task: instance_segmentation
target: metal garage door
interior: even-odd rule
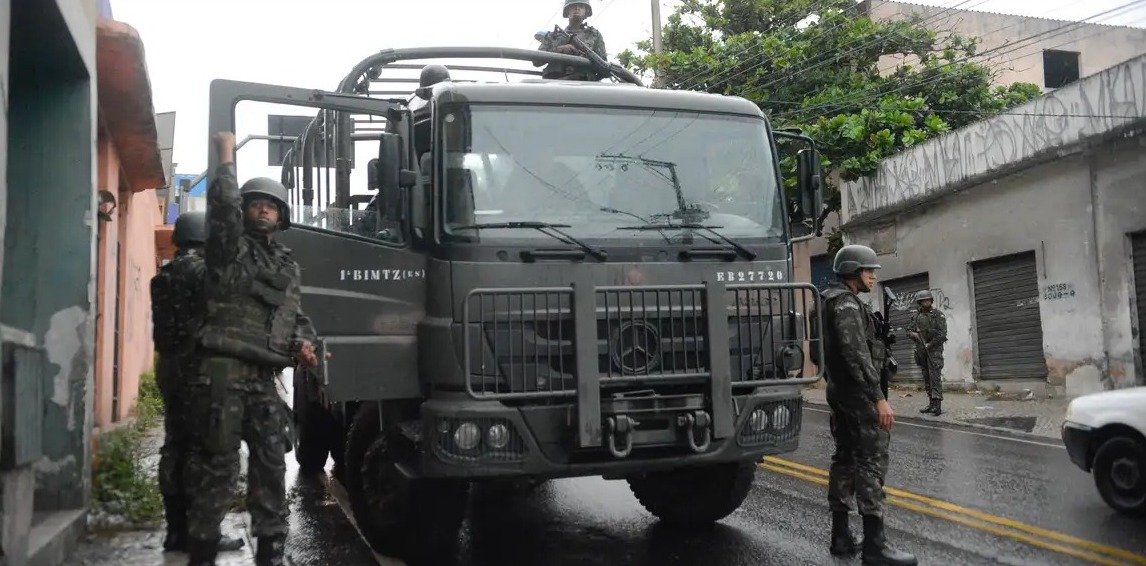
[[[917,293],[929,288],[929,275],[925,273],[882,282],[883,285],[892,289],[899,300],[892,305],[890,319],[897,341],[892,347],[893,355],[900,366],[893,382],[922,381],[922,374],[921,369],[914,361],[913,342],[907,335],[906,329],[916,309],[915,298]],[[873,308],[883,308],[881,304],[874,304]]]
[[[1040,311],[1036,256],[1033,251],[972,263],[979,370],[979,379],[1045,379],[1047,375]]]
[[[1146,372],[1146,232],[1136,234],[1131,237],[1133,270],[1138,323],[1137,328],[1139,339],[1139,350],[1144,366],[1140,371]]]

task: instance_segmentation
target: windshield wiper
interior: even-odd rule
[[[730,245],[751,262],[758,256],[754,252],[715,230],[724,226],[713,226],[694,223],[681,223],[677,224],[665,223],[652,223],[644,225],[619,227],[620,230],[657,230],[674,229],[697,230],[704,230],[714,235]]]
[[[518,221],[516,222],[490,223],[481,223],[452,227],[453,230],[479,229],[535,229],[565,243],[576,245],[587,253],[603,261],[607,256],[607,252],[592,247],[580,240],[558,229],[571,227],[571,225],[531,221]]]

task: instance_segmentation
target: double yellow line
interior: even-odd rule
[[[1098,564],[1110,566],[1125,566],[1129,564],[1146,566],[1146,556],[997,516],[897,489],[885,486],[886,503],[1003,537],[1026,543],[1039,548],[1067,555]],[[821,469],[770,456],[757,465],[761,468],[820,485],[827,485],[828,472]]]

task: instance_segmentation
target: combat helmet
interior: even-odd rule
[[[569,8],[574,5],[580,4],[586,6],[586,17],[590,17],[594,14],[590,0],[564,0],[563,13],[563,17],[568,18]]]
[[[206,240],[207,232],[206,213],[202,211],[189,211],[182,214],[178,217],[175,223],[172,236],[172,243],[179,248],[183,248],[204,245]]]
[[[926,300],[935,300],[930,290],[925,290],[918,292],[915,298],[916,304],[921,303]]]
[[[240,189],[240,194],[245,204],[248,199],[258,196],[269,198],[277,204],[280,218],[279,225],[279,230],[287,230],[290,226],[290,209],[288,203],[288,193],[286,187],[281,183],[273,179],[264,177],[258,177],[248,180]]]
[[[871,248],[861,245],[847,245],[840,249],[836,254],[833,263],[833,271],[839,275],[852,275],[862,269],[879,269],[880,267],[876,253]]]

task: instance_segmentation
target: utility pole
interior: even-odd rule
[[[663,54],[662,25],[661,15],[660,11],[661,7],[660,0],[651,0],[653,45],[653,52],[658,55]],[[654,86],[658,88],[663,87],[663,77],[658,75],[654,79]]]

